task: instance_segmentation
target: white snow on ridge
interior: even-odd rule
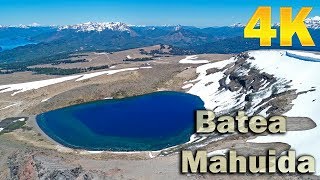
[[[198,60],[198,56],[196,55],[191,55],[193,56],[188,56],[185,58],[179,61],[179,63],[186,64],[202,64],[209,63],[209,61],[207,60]]]
[[[318,16],[313,16],[315,17],[310,17],[305,19],[305,21],[304,21],[307,27],[313,29],[319,29],[320,27],[320,17]]]
[[[194,85],[192,84],[187,84],[183,86],[182,89],[188,89],[192,87]]]
[[[11,95],[13,96],[19,93],[25,92],[31,90],[33,90],[52,85],[60,83],[71,80],[80,81],[84,80],[103,75],[110,75],[121,72],[127,71],[131,71],[141,69],[139,68],[124,68],[126,69],[110,70],[86,74],[69,76],[58,78],[30,82],[15,84],[4,85],[0,85],[0,93],[10,92],[14,91]],[[11,106],[7,107],[0,109],[0,110],[8,108],[14,105],[9,105]],[[45,103],[46,99],[42,101]]]
[[[129,26],[124,23],[118,22],[100,22],[102,23],[96,22],[87,22],[85,23],[73,25],[68,25],[59,27],[59,30],[72,29],[77,31],[78,32],[87,32],[94,31],[101,32],[105,30],[117,31],[126,32],[124,31],[129,32],[131,31]]]
[[[320,84],[320,79],[316,78],[320,67],[320,63],[316,62],[310,62],[291,57],[285,55],[286,51],[273,50],[265,51],[253,51],[249,53],[249,55],[255,57],[255,60],[247,60],[253,65],[257,68],[266,73],[275,75],[278,78],[292,80],[291,84],[293,89],[298,89],[298,91],[302,91],[309,90],[313,87],[318,87]],[[309,56],[313,56],[313,53],[301,53],[297,51],[294,51],[295,54],[299,54]],[[320,56],[318,56],[319,60],[320,62]],[[318,57],[315,54],[314,57]]]
[[[218,81],[225,76],[222,71],[221,71],[207,75],[207,70],[212,68],[221,69],[227,65],[235,62],[234,57],[228,60],[211,63],[206,64],[198,67],[195,71],[200,75],[195,79],[190,82],[196,82],[191,88],[188,93],[196,95],[200,97],[204,102],[205,108],[210,109],[215,109],[216,112],[220,112],[222,113],[227,110],[238,104],[244,101],[238,101],[239,92],[235,92],[219,90],[220,85]],[[239,99],[244,99],[245,95]]]
[[[294,104],[293,108],[285,114],[286,116],[299,117],[308,117],[316,121],[317,127],[313,129],[304,131],[290,131],[283,135],[276,135],[260,136],[255,139],[248,141],[251,142],[263,143],[266,142],[284,142],[290,144],[297,152],[297,154],[308,154],[313,155],[316,159],[316,164],[320,164],[320,156],[319,152],[320,144],[317,143],[320,136],[320,119],[319,121],[320,113],[319,109],[320,105],[320,94],[318,90],[299,95],[293,102]],[[310,62],[286,56],[284,51],[254,51],[250,52],[250,56],[254,56],[255,60],[249,61],[266,73],[273,74],[277,77],[291,80],[292,89],[297,89],[299,92],[309,90],[315,88],[320,87],[320,80],[317,75],[320,68],[320,62]],[[308,57],[320,57],[311,53],[295,52],[294,53]],[[320,172],[317,172],[318,176]]]
[[[59,78],[44,80],[31,82],[15,84],[5,85],[1,85],[0,88],[0,93],[15,91],[12,95],[13,96],[19,93],[35,89],[37,89],[48,86],[54,84],[60,83],[62,82],[71,80],[76,79],[82,76],[83,75],[77,75],[73,76],[70,76]]]
[[[320,54],[315,54],[311,52],[296,51],[285,51],[288,53],[299,55],[303,57],[309,57],[318,58],[319,61],[320,59]]]
[[[41,100],[41,102],[45,102],[49,100],[51,98],[49,98]]]
[[[217,156],[218,155],[222,155],[222,156],[226,155],[226,154],[228,151],[228,149],[220,149],[222,150],[217,150],[210,152],[207,153],[207,157]]]
[[[262,51],[250,51],[249,55],[254,57],[254,59],[248,59],[247,62],[251,63],[251,66],[269,74],[273,74],[277,79],[277,83],[272,86],[278,87],[278,93],[289,89],[285,86],[285,82],[290,82],[290,89],[297,89],[297,92],[306,91],[313,89],[314,91],[308,92],[304,94],[300,94],[293,102],[294,106],[289,112],[285,113],[286,116],[297,117],[308,117],[314,120],[318,126],[314,129],[302,131],[290,131],[283,135],[276,135],[260,136],[247,142],[263,143],[268,142],[283,142],[291,145],[291,147],[297,151],[297,155],[308,154],[314,156],[316,160],[316,164],[320,164],[320,155],[319,151],[320,145],[317,140],[320,138],[320,113],[319,109],[320,105],[320,94],[317,88],[320,87],[320,78],[318,78],[318,72],[320,68],[320,56],[312,53],[297,51],[288,51],[291,54],[287,55],[287,51],[282,50],[264,50]],[[212,68],[221,69],[227,65],[235,62],[234,57],[229,60],[202,65],[197,68],[198,78],[188,82],[195,82],[194,86],[187,92],[198,96],[204,101],[206,109],[214,109],[217,115],[220,115],[228,112],[228,110],[241,108],[244,104],[244,99],[246,94],[240,92],[234,92],[223,90],[219,90],[219,80],[225,77],[228,78],[221,70],[215,73],[207,74],[207,70]],[[253,107],[249,112],[255,112],[261,100],[270,97],[273,87],[267,87],[265,83],[260,89],[256,98],[252,100]],[[237,72],[243,75],[247,74],[248,72],[238,68]],[[260,114],[267,115],[266,111],[271,107],[266,107]],[[308,58],[313,58],[313,62],[308,60]],[[294,57],[290,55],[298,55]],[[320,171],[315,174],[320,174]]]
[[[98,72],[87,74],[84,75],[80,78],[75,81],[80,81],[88,79],[95,77],[100,76],[105,74],[110,75],[120,72],[129,71],[137,70],[140,68],[127,68],[125,69],[113,70]]]
[[[318,54],[309,53],[298,51],[286,51],[286,55],[289,57],[295,58],[307,61],[320,62],[320,55]]]
[[[152,69],[152,67],[150,66],[142,66],[144,67],[140,67],[140,69]]]

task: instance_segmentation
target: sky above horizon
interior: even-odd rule
[[[231,25],[237,23],[242,23],[246,24],[258,6],[272,6],[273,22],[279,22],[279,7],[284,6],[292,6],[295,14],[301,7],[308,6],[313,6],[310,16],[320,15],[320,0],[257,0],[222,0],[218,1],[214,0],[121,0],[52,0],[0,0],[0,25],[14,25],[38,23],[42,25],[59,25],[74,24],[86,22],[122,22],[135,25],[189,25],[202,27],[213,26],[220,26]]]

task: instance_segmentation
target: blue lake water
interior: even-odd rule
[[[77,105],[64,108],[44,113],[37,116],[37,122],[40,128],[51,138],[59,143],[68,147],[90,150],[132,151],[158,150],[187,142],[192,134],[195,132],[195,110],[204,109],[204,103],[199,97],[189,94],[177,92],[157,92],[149,94],[122,99],[106,100]]]

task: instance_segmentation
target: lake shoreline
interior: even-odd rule
[[[198,140],[198,137],[197,139],[194,133],[193,133],[189,136],[186,142],[180,143],[175,144],[176,141],[171,141],[176,136],[171,136],[165,139],[166,140],[160,139],[155,143],[155,140],[152,145],[151,143],[150,146],[150,151],[146,148],[142,150],[121,150],[117,150],[120,146],[116,147],[114,151],[112,150],[104,150],[102,147],[101,150],[96,147],[92,146],[92,149],[81,148],[81,144],[78,149],[77,147],[73,147],[71,146],[76,146],[76,144],[71,144],[68,147],[68,141],[64,142],[67,143],[67,144],[61,143],[48,135],[40,126],[38,122],[39,120],[41,121],[38,117],[42,115],[44,114],[40,114],[36,116],[31,116],[30,119],[32,122],[34,127],[47,139],[56,146],[71,150],[78,151],[82,153],[102,153],[102,152],[118,154],[121,153],[125,154],[142,153],[155,153],[159,154],[160,152],[179,147],[179,146],[183,146],[194,141]],[[200,100],[200,98],[196,96],[187,93],[173,92],[158,92],[154,93],[148,94],[147,98],[150,98],[150,94],[153,102],[153,98],[161,96],[160,98],[164,95],[168,96],[169,93],[169,97],[171,98],[176,96],[183,99],[185,101],[189,101],[194,99],[192,98],[196,98]],[[173,142],[173,145],[169,146],[159,149],[155,149],[157,143],[158,141],[160,144],[164,142],[163,141]],[[181,134],[185,134],[190,131],[189,128],[185,129],[184,127],[188,127],[184,125],[183,126],[183,133]],[[135,147],[135,146],[128,148],[131,149],[135,148],[139,149],[139,146]],[[75,105],[71,107],[81,107],[81,103],[80,105]],[[75,132],[81,132],[81,125],[78,130]],[[130,97],[127,99],[134,100],[134,97]],[[167,123],[165,123],[161,126],[167,126]],[[183,112],[184,114],[184,111],[178,111],[180,110],[176,111],[180,113]],[[144,96],[137,96],[135,97],[141,98]],[[47,128],[49,126],[45,125],[41,125]],[[180,122],[184,122],[184,118],[179,120],[183,120]],[[176,138],[180,139],[180,135],[176,137]],[[125,137],[122,141],[127,141]],[[197,106],[191,106],[190,107],[194,108]],[[72,123],[71,124],[75,126],[77,125],[73,123]],[[100,103],[103,101],[98,101],[96,102]],[[179,127],[182,128],[179,123],[178,124]],[[55,138],[59,138],[62,136],[58,136]],[[155,146],[153,150],[151,146]],[[193,120],[193,116],[190,120],[194,121]],[[185,123],[189,122],[189,120],[188,119]],[[108,139],[108,136],[105,136],[106,139]],[[126,100],[121,99],[122,102]],[[88,104],[92,104],[95,102],[92,102]],[[104,124],[108,123],[103,121]],[[149,139],[151,138],[152,140],[152,136],[150,136]],[[112,145],[108,147],[110,148],[111,147],[112,149]],[[58,119],[60,119],[57,117],[53,117]],[[198,105],[200,104],[196,103],[198,107]],[[90,116],[89,120],[90,118],[91,120],[91,114]],[[136,141],[133,141],[133,145],[134,143]],[[110,100],[113,101],[117,101],[115,100]],[[69,117],[70,120],[70,118],[68,115],[67,118]],[[62,138],[62,142],[64,141]],[[121,136],[120,139],[118,140],[121,140]],[[108,148],[107,145],[106,148]],[[191,113],[190,109],[189,110]],[[103,112],[105,111],[100,111]],[[91,113],[86,113],[89,114]],[[97,148],[96,150],[94,149]],[[62,119],[60,118],[63,121]]]

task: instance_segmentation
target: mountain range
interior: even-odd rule
[[[0,53],[0,66],[5,63],[20,62],[37,61],[41,59],[63,54],[70,54],[79,52],[98,51],[104,51],[109,52],[142,47],[159,44],[164,44],[172,46],[171,54],[177,54],[182,55],[186,54],[211,53],[237,53],[260,48],[258,39],[247,39],[243,38],[244,25],[239,23],[231,26],[202,28],[190,26],[183,26],[179,25],[173,26],[139,26],[129,25],[119,22],[101,23],[91,22],[73,25],[57,26],[41,26],[37,24],[13,26],[0,26],[0,47],[5,50]],[[320,16],[306,19],[305,22],[316,44],[320,44]],[[302,47],[297,37],[294,36],[293,45],[290,49],[319,50],[317,47]],[[16,42],[16,44],[12,45],[13,49],[1,47],[1,42]],[[281,48],[279,45],[279,38],[274,38],[272,48]],[[280,28],[276,23],[273,28]]]

